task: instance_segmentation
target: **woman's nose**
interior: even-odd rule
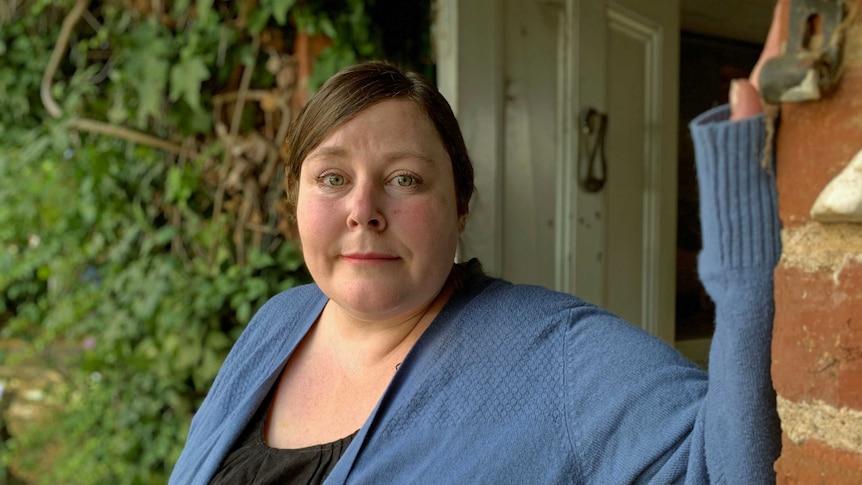
[[[376,187],[370,183],[357,183],[354,188],[349,201],[350,206],[347,223],[349,227],[366,227],[373,230],[382,231],[386,226],[386,220],[382,206],[384,197],[384,191],[382,187]]]

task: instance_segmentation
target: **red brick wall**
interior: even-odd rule
[[[777,181],[784,251],[775,275],[776,312],[774,333],[772,371],[782,425],[783,452],[775,465],[778,484],[862,484],[862,223],[822,223],[812,220],[809,214],[811,207],[826,184],[835,177],[862,148],[862,25],[859,18],[862,11],[862,0],[852,0],[858,12],[846,36],[843,76],[837,89],[818,101],[783,105],[781,123],[777,136]]]

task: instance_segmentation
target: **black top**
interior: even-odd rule
[[[239,485],[300,484],[306,485],[321,484],[332,470],[351,442],[356,433],[334,442],[297,449],[278,449],[269,447],[264,440],[264,425],[273,395],[271,391],[217,470],[210,483],[212,485]]]

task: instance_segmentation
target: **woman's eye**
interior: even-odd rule
[[[344,184],[344,176],[337,174],[331,174],[323,176],[324,180],[328,185],[333,186],[340,186]]]
[[[415,181],[413,177],[409,175],[397,175],[394,180],[397,185],[404,187],[414,185]]]

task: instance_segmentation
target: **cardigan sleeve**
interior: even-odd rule
[[[770,375],[772,322],[774,314],[773,273],[781,252],[780,232],[773,167],[762,165],[765,124],[763,115],[735,122],[728,121],[729,109],[723,106],[706,112],[691,122],[697,165],[703,245],[698,261],[698,271],[707,291],[716,304],[716,325],[710,353],[708,390],[701,414],[702,424],[702,457],[698,445],[693,446],[691,459],[704,459],[711,483],[773,483],[775,479],[772,466],[780,450],[780,429]]]

